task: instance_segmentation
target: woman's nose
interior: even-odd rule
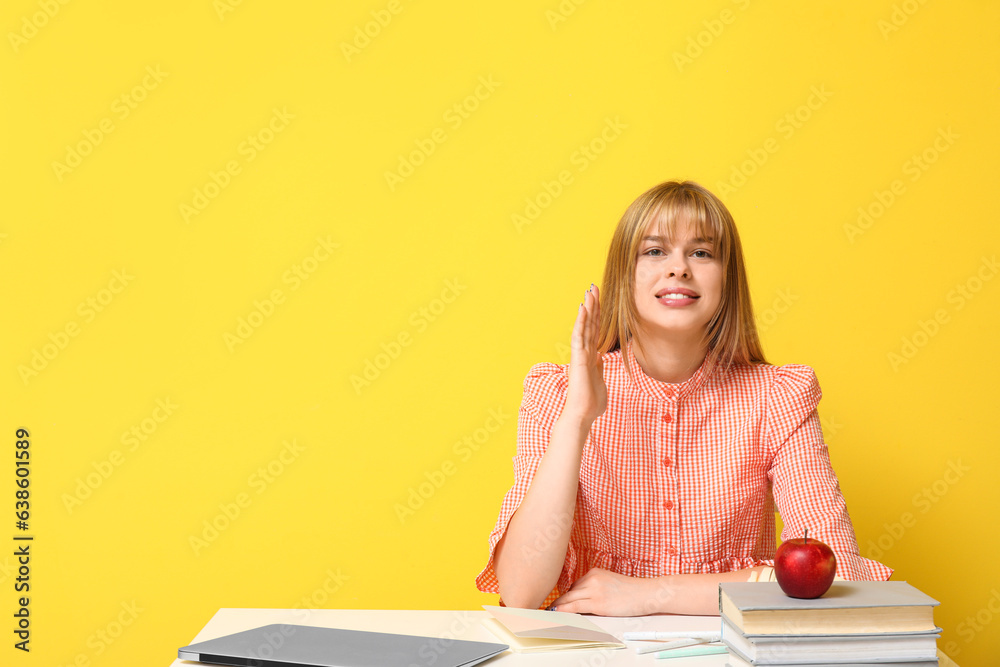
[[[689,278],[689,268],[686,262],[683,258],[671,258],[667,267],[669,277],[678,277]]]

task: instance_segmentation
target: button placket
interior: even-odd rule
[[[676,428],[672,428],[674,420],[670,411],[675,409],[675,401],[671,400],[664,405],[663,421],[666,435],[664,446],[663,467],[667,482],[664,488],[665,495],[661,505],[661,510],[666,516],[666,522],[668,529],[663,532],[661,545],[662,553],[674,559],[678,556],[678,550],[675,545],[679,545],[680,539],[679,515],[676,509],[676,503],[673,499],[677,497],[678,488],[677,471],[674,463],[676,444]]]
[[[663,402],[660,420],[663,424],[663,445],[662,449],[663,453],[660,462],[664,468],[671,468],[673,463],[673,451],[675,444],[675,439],[673,436],[674,428],[672,425],[675,421],[672,413],[676,409],[672,398]]]
[[[675,393],[670,393],[669,398],[663,401],[661,408],[660,420],[662,425],[662,443],[661,470],[664,483],[661,487],[662,493],[660,504],[660,511],[667,528],[662,535],[661,551],[671,556],[676,556],[677,550],[673,545],[677,544],[679,525],[679,517],[676,509],[678,487],[677,472],[675,464],[675,456],[677,427],[675,418],[677,401]]]

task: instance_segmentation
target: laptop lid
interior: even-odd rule
[[[409,667],[414,663],[433,664],[437,667],[472,667],[509,648],[504,644],[439,638],[286,624],[273,624],[178,648],[179,659],[238,667]]]

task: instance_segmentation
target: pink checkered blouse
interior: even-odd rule
[[[782,540],[808,534],[830,545],[838,559],[838,575],[849,580],[887,580],[893,570],[860,555],[853,527],[824,443],[817,407],[822,394],[813,369],[803,365],[741,365],[709,378],[704,364],[684,383],[664,383],[644,375],[628,345],[625,354],[621,350],[604,355],[604,376],[608,391],[608,408],[593,424],[584,446],[575,514],[563,570],[544,606],[566,591],[593,566],[630,576],[651,577],[679,573],[716,573],[772,564],[775,551],[775,507],[783,519]],[[528,372],[518,418],[517,451],[513,459],[515,482],[504,497],[496,525],[489,537],[490,558],[475,582],[480,591],[499,593],[493,566],[493,551],[529,487],[566,398],[568,366],[540,362]],[[635,384],[626,375],[625,364],[630,364]]]

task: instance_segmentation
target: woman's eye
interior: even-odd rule
[[[696,250],[693,254],[698,257],[701,258],[711,258],[711,253],[705,250]]]
[[[658,256],[663,254],[661,249],[657,248],[652,248],[647,250],[644,254],[654,256]]]

